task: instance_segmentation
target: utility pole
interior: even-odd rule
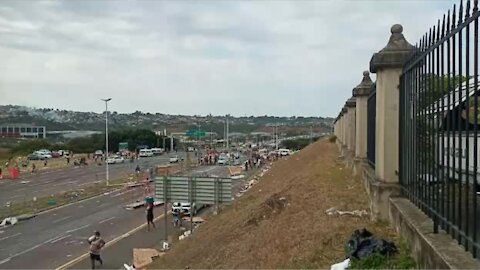
[[[275,140],[276,150],[278,150],[278,123],[276,123],[275,130]]]
[[[226,145],[228,151],[229,148],[229,120],[228,116],[229,116],[227,113],[226,120]]]
[[[313,133],[312,135],[313,131],[312,128],[314,127],[310,126],[310,145],[312,143],[313,139]]]
[[[170,151],[173,151],[173,136],[171,133],[170,138]]]
[[[105,155],[106,173],[106,184],[108,187],[109,183],[109,165],[107,161],[108,157],[109,150],[108,147],[108,101],[112,100],[112,98],[107,98],[109,99],[103,99],[101,100],[105,102],[105,137],[106,151]]]
[[[166,150],[166,135],[167,137],[166,129],[164,129],[163,136],[163,143],[162,145],[164,153]]]

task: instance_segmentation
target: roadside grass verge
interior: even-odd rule
[[[338,159],[338,148],[326,138],[310,145],[286,159],[275,162],[270,170],[247,192],[241,197],[235,199],[231,206],[224,208],[218,215],[208,217],[206,222],[197,228],[193,235],[184,240],[175,243],[166,255],[153,262],[150,269],[183,269],[187,268],[210,269],[300,269],[325,269],[345,259],[345,245],[355,230],[365,228],[377,238],[394,241],[401,252],[409,253],[402,248],[394,229],[386,223],[372,221],[369,216],[338,216],[325,214],[326,210],[332,207],[342,211],[369,210],[369,201],[362,180],[353,176],[351,170],[346,168],[344,162]],[[398,266],[410,261],[399,255]]]
[[[49,196],[39,197],[35,200],[31,198],[22,202],[13,203],[8,206],[4,206],[0,207],[0,222],[3,218],[17,216],[25,214],[35,214],[58,207],[71,203],[81,201],[108,192],[121,188],[124,184],[129,182],[129,178],[118,178],[120,179],[111,180],[109,186],[106,186],[104,181],[92,184],[80,189],[74,189],[55,194]]]

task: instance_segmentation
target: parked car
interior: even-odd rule
[[[47,153],[48,152],[42,151],[36,151],[32,154],[35,154],[41,157],[42,157],[42,161],[44,159],[48,159],[52,158],[52,155]]]
[[[172,204],[172,212],[175,216],[176,215],[181,212],[183,212],[185,215],[190,216],[191,212],[191,207],[190,203],[185,203],[175,202],[173,203]],[[203,204],[199,204],[193,203],[193,215],[196,215],[198,211],[207,206],[208,205]]]
[[[287,149],[279,149],[278,152],[281,156],[286,156],[291,155],[291,150]]]
[[[103,157],[103,151],[101,150],[96,150],[94,153],[94,157]]]
[[[160,155],[165,151],[161,148],[153,148],[151,149],[153,154],[154,155]]]
[[[177,163],[179,162],[179,158],[176,154],[175,156],[171,156],[169,159],[169,162],[172,163]]]
[[[30,154],[27,157],[28,160],[44,160],[47,159],[42,156],[38,154],[34,153]]]
[[[59,152],[55,151],[51,153],[52,158],[59,158],[61,155]]]
[[[153,149],[143,149],[139,150],[139,157],[150,157],[154,155],[153,151],[151,150]]]
[[[194,147],[188,147],[187,150],[187,152],[194,152],[195,151]]]
[[[228,159],[225,157],[220,157],[218,160],[218,165],[228,165]]]
[[[120,156],[112,156],[108,158],[107,161],[108,164],[115,164],[124,163],[125,161],[126,160],[122,157]]]

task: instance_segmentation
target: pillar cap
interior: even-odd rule
[[[363,78],[360,84],[355,87],[352,92],[354,97],[363,96],[367,96],[370,94],[373,83],[369,75],[369,73],[368,71],[364,71],[363,74]]]
[[[378,70],[386,68],[401,68],[405,62],[409,59],[413,51],[414,46],[407,41],[402,33],[404,28],[400,24],[396,24],[391,27],[391,35],[389,40],[386,46],[381,50],[373,55],[370,62],[370,71],[375,74]]]
[[[346,101],[346,106],[350,108],[355,107],[356,107],[356,98],[352,97],[350,98]]]

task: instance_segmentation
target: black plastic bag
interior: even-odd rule
[[[392,255],[398,251],[394,243],[389,241],[375,239],[369,231],[365,229],[355,230],[350,239],[346,245],[346,250],[347,258],[354,259],[361,259],[365,258],[374,253],[378,253],[386,256]]]

